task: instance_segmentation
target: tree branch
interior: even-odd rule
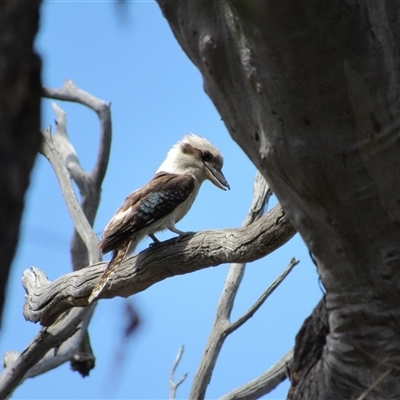
[[[293,357],[293,348],[279,361],[264,373],[257,378],[223,396],[220,400],[255,400],[270,392],[286,379],[286,367],[288,363],[290,363]]]
[[[90,225],[93,225],[100,201],[101,191],[101,187],[108,164],[110,152],[112,133],[111,104],[99,99],[77,87],[72,80],[67,80],[62,88],[58,89],[43,88],[43,96],[49,98],[65,101],[75,102],[86,106],[95,111],[99,118],[100,122],[100,141],[98,154],[96,163],[92,173],[89,174],[81,168],[74,149],[68,140],[68,136],[66,133],[66,123],[65,118],[60,118],[60,115],[55,108],[57,115],[57,132],[52,139],[57,142],[57,148],[63,159],[68,161],[67,167],[72,177],[78,186],[80,190],[82,198],[82,209],[87,218]],[[74,270],[80,269],[90,264],[87,255],[86,247],[83,244],[79,234],[75,231],[71,245],[71,251]],[[72,147],[73,151],[69,151]]]
[[[108,164],[111,145],[112,133],[112,124],[110,108],[111,104],[99,99],[88,93],[78,88],[72,80],[67,80],[62,88],[59,89],[43,88],[43,97],[59,100],[79,103],[88,107],[96,112],[99,118],[101,126],[100,144],[97,161],[91,175],[94,185],[98,188],[100,188],[106,172]]]
[[[52,369],[66,361],[68,356],[72,357],[82,339],[95,306],[84,308],[78,308],[59,318],[52,327],[42,329],[30,345],[17,358],[13,358],[11,364],[8,356],[8,364],[0,377],[0,398],[7,398],[26,377],[31,368],[36,367],[30,374],[34,376]],[[100,261],[100,254],[97,247],[98,240],[82,211],[76,198],[68,173],[58,152],[54,145],[48,129],[43,134],[43,145],[42,152],[49,160],[55,171],[61,186],[63,194],[72,218],[77,229],[83,237],[89,252],[89,258],[95,262]],[[29,277],[34,280],[37,287],[46,287],[49,283],[47,277],[38,269]],[[64,342],[70,339],[62,348],[63,352],[56,358],[57,350],[51,354],[47,353],[53,348],[59,350]],[[75,350],[70,346],[76,345]],[[38,364],[41,359],[42,363]]]
[[[250,262],[265,256],[281,246],[294,236],[295,231],[279,205],[261,219],[246,228],[205,231],[187,235],[179,240],[172,239],[153,246],[123,262],[116,272],[113,282],[109,282],[99,298],[111,298],[117,296],[127,297],[146,289],[155,283],[172,276],[193,272],[205,268],[231,262]],[[29,320],[33,322],[39,321],[46,326],[51,325],[61,313],[73,307],[86,306],[87,300],[97,281],[106,268],[107,263],[98,263],[81,270],[62,276],[52,283],[44,286],[38,286],[34,277],[36,269],[32,271],[26,270],[23,276],[23,283],[27,293],[24,315]]]
[[[220,302],[217,309],[215,322],[204,352],[201,362],[196,374],[189,399],[204,399],[208,385],[218,357],[224,342],[227,337],[245,323],[248,319],[252,317],[270,295],[279,285],[285,278],[299,261],[293,258],[288,266],[283,272],[262,295],[253,306],[249,309],[247,313],[234,323],[230,323],[229,319],[233,304],[232,293],[228,293],[234,291],[236,295],[239,286],[235,284],[235,288],[232,288],[232,279],[230,275],[235,275],[241,280],[243,275],[239,273],[242,272],[241,264],[233,264],[226,282]],[[276,376],[272,376],[273,381],[269,382],[263,379],[263,388],[268,391],[262,392],[265,394],[272,390],[287,377],[276,380]],[[226,297],[232,298],[232,301],[225,301]]]
[[[231,314],[236,296],[245,271],[246,263],[234,264],[232,265],[228,274],[217,309],[214,325],[207,344],[193,383],[190,399],[204,399],[217,359],[227,336],[244,324],[248,319],[252,317],[270,295],[279,285],[285,278],[299,261],[292,259],[289,265],[270,287],[266,290],[252,307],[240,318],[236,322],[232,323],[230,321]],[[256,176],[254,188],[253,202],[243,225],[248,226],[261,217],[271,192],[267,183],[260,173],[258,172]],[[263,389],[267,388],[271,390],[277,386],[264,382]],[[275,379],[276,385],[282,382]]]
[[[292,258],[289,264],[282,273],[267,289],[246,313],[236,321],[230,325],[226,332],[229,334],[241,327],[241,326],[251,318],[264,303],[267,299],[275,290],[282,282],[292,270],[299,262],[299,260]]]
[[[234,302],[241,282],[243,278],[246,266],[245,262],[232,264],[227,277],[217,309],[215,321],[201,361],[194,379],[190,396],[191,399],[203,399],[205,395],[213,371],[218,357],[226,337],[226,330],[230,325],[229,321]],[[262,216],[267,203],[272,193],[267,182],[261,174],[257,172],[255,179],[253,190],[253,200],[243,226],[247,227]]]
[[[77,153],[69,138],[67,131],[67,114],[55,103],[51,103],[56,116],[56,133],[51,137],[55,147],[61,158],[66,169],[68,170],[70,178],[75,181],[79,189],[82,197],[90,192],[90,175],[81,167]]]
[[[6,367],[0,376],[0,399],[7,399],[12,393],[21,383],[25,378],[28,371],[36,365],[46,354],[51,348],[57,348],[68,339],[78,332],[77,326],[85,319],[85,317],[93,312],[93,308],[88,307],[84,308],[78,308],[71,310],[67,318],[60,319],[57,324],[47,328],[43,328],[28,347],[12,363]],[[45,367],[47,371],[52,368]],[[42,374],[45,370],[41,370]],[[51,355],[47,357],[50,359]]]
[[[44,139],[42,152],[49,160],[54,169],[61,186],[62,191],[76,229],[72,243],[72,249],[74,269],[80,268],[83,260],[88,260],[92,263],[100,262],[101,258],[97,245],[98,240],[91,226],[97,211],[101,190],[100,186],[107,166],[111,139],[111,127],[102,121],[108,120],[111,125],[111,118],[103,115],[109,113],[109,105],[78,89],[73,83],[69,82],[65,99],[70,101],[72,96],[77,101],[90,107],[96,107],[100,110],[102,127],[102,133],[101,150],[95,170],[90,176],[81,166],[75,150],[68,137],[66,126],[66,113],[54,103],[53,106],[56,115],[57,131],[55,135],[51,136],[49,128],[43,132]],[[16,387],[26,378],[36,376],[75,358],[84,359],[84,367],[77,368],[81,374],[87,374],[94,365],[94,356],[91,350],[87,329],[89,322],[94,311],[95,305],[85,308],[77,308],[57,320],[56,324],[48,329],[42,329],[33,341],[21,355],[15,352],[5,354],[5,369],[0,377],[0,398],[9,396]],[[74,179],[80,190],[85,206],[81,209],[70,181],[70,176]],[[46,277],[37,269],[33,276],[38,286],[45,285],[49,283]],[[79,253],[84,256],[73,257]],[[55,351],[48,351],[53,347]],[[76,239],[79,231],[79,240]],[[54,94],[58,92],[49,90]],[[88,222],[87,215],[91,218]],[[59,326],[63,327],[60,331]]]
[[[98,239],[82,210],[78,202],[68,173],[62,159],[55,146],[49,129],[46,129],[43,133],[43,140],[42,153],[50,162],[55,172],[60,184],[63,195],[77,231],[84,242],[89,254],[89,260],[93,263],[99,262],[101,259],[100,253],[98,249]]]
[[[72,81],[68,80],[61,89],[51,89],[43,88],[44,96],[61,100],[75,102],[85,105],[96,112],[100,121],[100,141],[97,160],[92,173],[85,172],[80,164],[75,150],[69,140],[66,125],[66,115],[55,103],[53,107],[57,116],[57,130],[53,140],[72,178],[79,188],[82,200],[81,207],[90,225],[93,226],[101,198],[101,187],[108,164],[111,146],[112,128],[110,104],[78,88]],[[89,335],[86,334],[71,366],[73,370],[77,370],[85,377],[94,366],[95,357],[91,349]],[[73,270],[81,269],[89,264],[88,251],[76,229],[75,228],[71,243],[71,251]]]
[[[88,325],[93,314],[94,307],[90,309],[76,308],[77,312],[81,313],[86,312],[83,316],[81,325],[77,328],[75,328],[75,333],[64,341],[60,338],[61,345],[57,350],[56,346],[53,351],[48,351],[43,358],[32,366],[18,383],[19,386],[25,379],[35,377],[51,370],[70,360],[74,357],[87,330]],[[18,364],[13,365],[13,363],[21,354],[14,351],[9,351],[4,357],[4,366],[7,367],[13,366],[14,371]],[[19,363],[26,367],[24,359],[23,358]],[[75,323],[76,319],[70,313],[69,316]],[[30,350],[30,346],[23,352],[25,353]],[[18,375],[26,370],[24,369],[18,372]],[[34,341],[40,338],[41,332]],[[2,387],[1,379],[0,381],[0,387]],[[73,328],[73,324],[71,320],[72,325],[71,328]]]
[[[176,369],[178,366],[183,354],[184,350],[184,346],[181,346],[179,350],[170,373],[170,381],[169,379],[170,385],[170,400],[175,400],[176,396],[176,392],[179,386],[184,382],[188,375],[188,373],[185,373],[181,379],[177,382],[175,384],[174,380],[174,376]]]

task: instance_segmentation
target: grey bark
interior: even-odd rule
[[[127,259],[118,268],[112,281],[106,285],[99,298],[111,298],[116,296],[127,297],[142,291],[154,284],[166,278],[196,271],[205,268],[231,262],[240,263],[254,261],[269,254],[290,240],[296,232],[279,205],[248,227],[239,229],[226,229],[193,233],[159,243],[142,252]],[[43,272],[33,266],[31,270],[26,270],[23,275],[23,284],[27,292],[26,301],[24,307],[24,315],[27,320],[38,322],[45,326],[51,326],[62,313],[74,307],[88,306],[88,298],[99,278],[103,273],[108,263],[104,262],[90,265],[86,268],[62,276],[53,282],[48,282]]]
[[[57,117],[57,133],[51,136],[50,129],[43,130],[43,136],[42,153],[50,162],[55,172],[60,184],[66,204],[73,220],[76,231],[80,236],[86,249],[86,256],[90,264],[98,263],[101,259],[98,247],[98,239],[85,215],[85,210],[80,205],[72,185],[71,178],[75,181],[80,189],[83,197],[96,196],[100,189],[100,182],[96,185],[96,179],[103,180],[104,174],[99,167],[102,163],[105,169],[108,159],[111,135],[111,125],[106,123],[111,121],[109,104],[88,94],[74,85],[72,81],[67,81],[62,89],[55,90],[43,89],[47,95],[84,104],[93,109],[99,114],[103,134],[101,134],[99,156],[93,173],[89,174],[81,168],[77,154],[67,135],[66,115],[61,108],[53,104]],[[59,366],[67,361],[71,361],[71,367],[85,377],[94,366],[95,360],[90,344],[87,329],[96,304],[83,308],[76,308],[60,316],[51,327],[41,329],[30,345],[22,353],[12,352],[7,352],[3,360],[5,368],[0,375],[0,399],[8,398],[19,384],[27,378],[39,375]],[[37,273],[33,275],[36,287],[48,286],[50,282],[43,273]]]
[[[293,355],[293,349],[291,349],[282,359],[257,378],[249,382],[227,394],[221,397],[220,400],[254,400],[260,398],[267,393],[269,393],[287,378],[287,364],[291,362]]]
[[[18,242],[21,218],[24,207],[24,196],[29,184],[30,174],[41,143],[40,126],[41,60],[34,50],[34,40],[38,30],[40,1],[34,0],[27,2],[9,0],[0,2],[0,194],[0,324],[5,298],[6,286],[11,265]]]
[[[319,274],[327,291],[325,301],[329,331],[318,361],[313,363],[291,392],[292,399],[349,399],[367,395],[372,399],[400,399],[400,382],[398,368],[400,361],[400,134],[399,84],[400,80],[400,26],[398,2],[377,0],[267,1],[211,1],[157,0],[180,45],[203,75],[205,89],[220,113],[233,139],[238,143],[267,179],[295,228],[299,231],[317,261]]]
[[[213,372],[223,346],[227,338],[255,315],[269,297],[279,286],[299,261],[293,258],[288,266],[274,282],[270,285],[253,305],[240,317],[232,322],[232,312],[235,300],[247,267],[246,263],[235,263],[231,264],[218,304],[215,314],[214,323],[193,381],[189,400],[206,399],[208,386],[211,380]],[[281,368],[282,360],[266,372],[251,382],[225,395],[224,398],[235,398],[256,399],[270,392],[286,378],[285,370]],[[253,200],[248,213],[241,227],[247,227],[262,217],[272,193],[264,177],[257,171],[253,189]],[[287,360],[288,356],[283,358]]]

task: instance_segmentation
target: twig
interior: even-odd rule
[[[264,373],[255,379],[221,397],[220,400],[255,400],[270,392],[286,379],[286,365],[293,359],[293,348],[279,361]]]
[[[241,282],[244,275],[246,263],[236,263],[231,266],[228,274],[217,309],[214,325],[208,341],[195,377],[190,395],[190,399],[196,400],[205,398],[207,388],[218,357],[226,337],[249,319],[260,307],[269,295],[279,284],[290,271],[294,265],[287,269],[267,290],[245,315],[234,323],[229,322],[234,302]],[[257,173],[254,189],[253,201],[244,223],[245,226],[256,224],[254,221],[261,218],[265,205],[271,193],[267,183],[261,174]]]
[[[174,376],[176,369],[178,366],[183,354],[184,350],[184,346],[181,346],[178,352],[172,368],[170,373],[170,377],[169,381],[170,385],[170,400],[175,400],[178,387],[184,382],[188,375],[188,373],[185,373],[181,379],[177,382],[175,384],[174,380]]]
[[[67,80],[62,88],[59,89],[43,88],[43,96],[48,98],[65,101],[74,102],[84,105],[95,111],[99,118],[101,126],[101,133],[99,150],[97,160],[91,176],[95,186],[100,187],[105,175],[107,169],[109,158],[111,144],[112,132],[111,112],[110,111],[111,104],[103,101],[84,91],[78,88],[72,80]]]
[[[252,317],[268,298],[282,282],[292,270],[300,261],[294,258],[292,258],[289,263],[289,264],[282,273],[278,277],[266,290],[260,297],[246,313],[235,322],[231,324],[227,330],[228,334],[232,333],[240,327]]]

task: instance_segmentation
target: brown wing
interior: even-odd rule
[[[168,174],[164,172],[160,172],[145,186],[133,192],[125,201],[106,227],[103,234],[103,238],[99,245],[103,254],[115,249],[121,241],[123,241],[148,226],[171,213],[182,203],[186,200],[194,188],[195,183],[194,178],[190,175],[186,175]]]

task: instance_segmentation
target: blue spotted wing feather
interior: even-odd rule
[[[194,188],[195,183],[194,178],[190,175],[169,174],[160,172],[146,185],[142,188],[135,191],[127,198],[105,229],[102,240],[99,245],[101,251],[104,254],[117,248],[118,244],[155,222],[169,215],[181,204],[187,199]]]

